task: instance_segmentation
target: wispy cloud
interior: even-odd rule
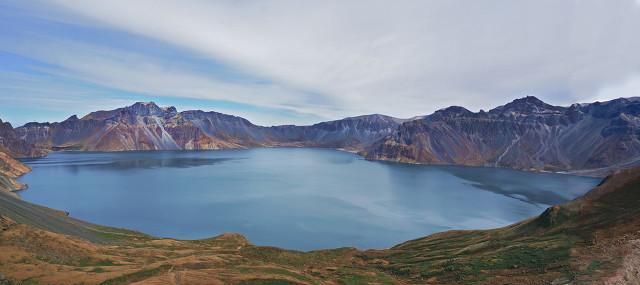
[[[2,42],[2,48],[57,66],[40,70],[57,76],[72,78],[108,87],[156,96],[224,100],[326,118],[377,112],[403,117],[424,114],[449,105],[462,105],[475,109],[492,107],[509,99],[529,94],[535,94],[552,103],[563,104],[603,97],[619,97],[613,91],[640,71],[640,9],[634,0],[611,1],[599,0],[573,1],[540,0],[532,1],[505,1],[495,0],[473,1],[301,1],[186,1],[149,0],[129,1],[90,1],[53,0],[40,3],[47,7],[46,20],[100,31],[115,31],[106,41],[97,36],[61,40],[55,36],[22,36],[23,46],[13,38]],[[149,45],[124,45],[120,42],[131,40],[151,41],[176,53],[157,55]],[[209,64],[223,66],[221,73],[201,68]],[[43,12],[28,6],[26,10],[37,16]],[[233,71],[234,79],[223,75]]]

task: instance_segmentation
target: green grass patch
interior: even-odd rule
[[[356,285],[377,284],[390,285],[395,283],[391,278],[379,272],[369,272],[371,271],[363,272],[350,268],[343,267],[338,270],[338,280],[339,284],[344,285]]]
[[[597,260],[593,260],[586,269],[586,274],[588,275],[592,275],[594,272],[595,271],[602,267],[603,263],[604,262]]]
[[[547,266],[553,264],[567,261],[570,257],[569,246],[563,246],[551,248],[535,248],[533,247],[523,246],[508,249],[498,253],[493,260],[486,262],[481,262],[481,269],[503,269],[518,268],[539,269],[543,269]]]
[[[77,265],[81,267],[98,266],[116,266],[117,264],[110,260],[106,259],[101,259],[83,258],[78,261]]]
[[[82,267],[103,266],[114,266],[118,265],[111,260],[105,259],[95,259],[87,256],[83,257],[78,257],[59,255],[50,254],[48,255],[42,255],[36,256],[36,259],[47,263],[74,266]],[[27,259],[26,261],[20,263],[30,263]]]
[[[101,285],[109,285],[124,284],[128,284],[146,279],[165,272],[169,270],[172,267],[169,265],[163,265],[158,267],[139,271],[128,274],[123,275],[115,278],[109,279],[99,284]]]
[[[490,247],[475,255],[462,253],[459,255],[451,254],[448,259],[443,259],[448,255],[423,256],[419,262],[417,257],[411,258],[409,263],[395,264],[382,269],[387,270],[393,275],[405,278],[414,278],[419,275],[420,280],[425,280],[436,276],[440,282],[475,284],[485,280],[489,277],[490,271],[515,269],[528,271],[533,273],[542,272],[550,266],[566,266],[570,257],[570,242],[563,242],[559,244],[555,242],[544,242],[542,246],[534,246],[529,242],[524,242],[520,245],[507,248],[496,248]],[[352,284],[359,284],[356,278]]]
[[[303,252],[287,250],[269,247],[249,247],[241,249],[241,255],[249,259],[296,267],[303,267],[311,265],[318,266],[335,266],[337,260],[354,250],[349,248]]]
[[[100,267],[97,267],[95,268],[89,272],[98,273],[102,273],[107,272],[106,270]]]
[[[113,242],[129,241],[133,239],[142,239],[147,240],[152,238],[152,237],[143,233],[135,231],[124,229],[96,225],[92,225],[89,229],[93,230],[94,233],[101,239],[108,243]]]
[[[298,283],[295,283],[287,280],[273,279],[253,279],[249,280],[242,281],[237,285],[298,285]]]
[[[294,272],[281,268],[269,268],[257,267],[253,268],[247,267],[242,267],[237,270],[241,273],[260,273],[278,275],[290,277],[297,280],[313,284],[317,284],[318,282],[307,276]]]
[[[0,283],[2,285],[38,285],[40,284],[37,280],[30,278],[20,281],[6,280],[1,280]]]
[[[339,284],[344,285],[364,285],[369,284],[368,280],[365,277],[357,275],[345,275],[347,276],[342,276],[339,280]]]

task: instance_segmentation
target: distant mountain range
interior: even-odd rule
[[[530,95],[486,112],[474,113],[462,107],[455,106],[439,110],[432,114],[411,119],[400,119],[377,114],[354,117],[307,126],[288,125],[268,127],[255,125],[243,118],[214,112],[194,111],[178,112],[175,107],[161,108],[152,102],[135,104],[114,110],[93,112],[81,118],[74,115],[62,122],[50,123],[29,123],[17,128],[0,121],[0,150],[17,157],[41,156],[52,150],[119,151],[138,150],[183,150],[289,146],[337,148],[357,152],[369,159],[415,163],[450,164],[505,167],[532,170],[569,171],[603,175],[612,168],[624,168],[640,164],[640,98],[623,98],[610,101],[585,104],[574,104],[568,107],[552,106]]]
[[[220,149],[283,146],[301,146],[340,148],[359,150],[394,131],[403,120],[381,115],[369,115],[316,124],[311,126],[297,126],[289,125],[269,127],[257,126],[243,118],[214,112],[194,111],[179,112],[173,107],[161,108],[152,102],[148,103],[136,103],[130,106],[108,111],[97,111],[80,118],[73,116],[60,123],[29,123],[16,129],[7,137],[18,138],[37,149],[107,151],[146,150],[179,150]],[[32,153],[16,147],[16,154],[28,157]]]

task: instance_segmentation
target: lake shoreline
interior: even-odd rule
[[[485,165],[454,164],[448,163],[430,163],[378,158],[374,159],[366,158],[361,150],[340,148],[331,148],[307,146],[285,145],[279,146],[269,146],[247,147],[212,149],[187,149],[165,150],[124,150],[102,151],[94,151],[67,149],[55,150],[49,150],[46,155],[35,157],[26,157],[16,158],[20,161],[28,161],[40,159],[45,157],[50,153],[62,153],[66,152],[73,153],[133,153],[140,152],[144,153],[151,152],[205,152],[228,151],[237,151],[257,149],[289,149],[307,149],[332,150],[354,154],[368,161],[374,161],[394,163],[410,165],[435,166],[477,167],[480,168],[506,169],[525,172],[540,173],[546,173],[568,175],[597,178],[603,178],[618,170],[629,168],[634,166],[628,166],[618,167],[614,166],[594,169],[575,170],[567,171],[555,171],[535,169],[528,169],[497,166],[489,164]]]
[[[24,161],[35,169],[31,174],[20,179],[33,187],[19,194],[26,201],[69,212],[76,218],[116,227],[131,228],[154,235],[182,239],[198,239],[225,232],[241,232],[257,243],[302,250],[346,246],[362,248],[383,248],[397,242],[449,229],[483,229],[501,226],[539,214],[546,206],[571,200],[576,195],[568,190],[576,186],[547,186],[556,193],[521,184],[532,179],[560,183],[584,181],[590,185],[577,187],[584,190],[597,183],[583,177],[488,167],[444,165],[423,165],[415,167],[411,164],[367,160],[352,152],[323,148],[257,148],[241,150],[92,152],[72,151],[52,152],[49,157]],[[339,227],[324,233],[332,235],[322,238],[315,233],[307,240],[332,241],[328,246],[288,245],[285,238],[261,239],[280,226],[310,224],[293,230],[293,236],[315,228],[322,229],[327,225]],[[161,224],[181,224],[180,220],[188,220],[193,229],[170,233],[142,220],[148,214]],[[484,214],[479,216],[452,205],[475,200]],[[181,197],[195,201],[193,210],[182,212],[183,199],[176,198],[174,189],[181,189]],[[448,218],[439,221],[438,206],[450,204]],[[184,214],[172,218],[163,214],[169,206]],[[126,224],[116,216],[118,212],[129,213]],[[352,243],[349,235],[360,236],[366,242]],[[455,196],[459,191],[468,197],[460,201]],[[376,234],[378,228],[387,228],[385,235]],[[100,211],[96,212],[86,205],[95,204]],[[246,213],[238,212],[242,208],[256,209]],[[206,220],[202,216],[216,216],[215,221]],[[513,212],[502,207],[515,207],[520,210]],[[274,229],[267,227],[274,221],[278,221]],[[199,201],[215,204],[198,206]],[[246,228],[247,223],[261,226]],[[119,176],[119,171],[126,171],[126,176]],[[425,213],[428,209],[436,212],[431,214]],[[253,201],[255,194],[261,199]],[[339,236],[347,239],[341,243]],[[438,189],[450,189],[444,193]]]

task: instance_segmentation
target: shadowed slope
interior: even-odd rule
[[[640,164],[640,102],[637,98],[619,99],[601,103],[583,104],[575,104],[569,107],[551,106],[532,96],[519,99],[486,112],[482,111],[474,113],[461,107],[451,107],[440,110],[424,118],[403,123],[393,134],[378,141],[366,149],[363,153],[368,159],[376,159],[415,163],[454,164],[507,167],[511,168],[532,170],[568,171],[592,169],[595,171],[580,173],[587,174],[603,175],[614,169],[629,167]]]

